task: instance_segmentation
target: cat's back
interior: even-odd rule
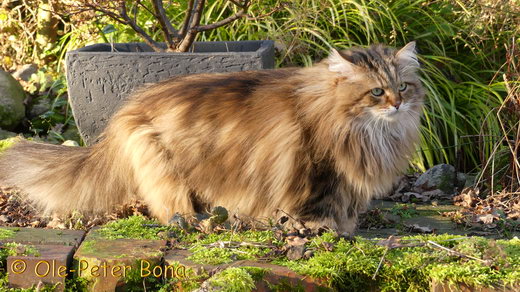
[[[139,91],[133,98],[140,103],[146,104],[163,103],[171,103],[172,105],[182,103],[200,104],[204,103],[225,105],[231,103],[241,104],[257,97],[257,92],[264,98],[268,95],[272,96],[289,97],[291,89],[290,79],[298,74],[299,68],[288,68],[286,69],[278,69],[224,73],[196,74],[172,78],[146,87]]]

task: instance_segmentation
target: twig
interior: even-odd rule
[[[180,35],[177,37],[181,38],[184,38],[185,36],[192,18],[193,13],[194,3],[195,0],[190,0],[188,3],[188,7],[186,11],[185,20],[184,18],[183,24],[178,33]]]
[[[463,257],[479,261],[485,264],[488,264],[489,262],[485,260],[461,253],[443,246],[437,243],[430,240],[428,240],[427,243],[432,245],[435,247],[439,248],[448,252],[456,255],[460,257]]]
[[[388,247],[387,247],[384,252],[381,258],[377,268],[375,272],[372,277],[372,280],[375,280],[377,274],[380,268],[387,253],[389,249]]]
[[[122,0],[120,10],[121,8],[121,16],[127,24],[131,26],[133,30],[137,32],[138,34],[142,36],[146,43],[152,47],[155,51],[163,51],[163,50],[159,45],[159,44],[152,39],[140,26],[129,17],[127,13],[127,9],[125,1],[123,1]]]
[[[153,0],[152,2],[155,12],[155,14],[154,14],[159,21],[161,29],[163,32],[166,41],[169,47],[172,48],[175,46],[174,42],[174,38],[177,34],[177,30],[172,26],[171,22],[167,18],[165,10],[163,6],[162,0]]]
[[[229,248],[233,247],[248,246],[259,247],[268,248],[272,248],[276,246],[274,245],[267,245],[254,242],[243,242],[223,241],[218,241],[213,243],[204,245],[203,246],[211,247],[215,247],[226,248],[226,244]]]
[[[189,28],[186,28],[186,34],[177,49],[177,51],[183,52],[188,50],[188,49],[192,44],[198,32],[197,32],[195,28],[200,24],[200,22],[202,15],[203,9],[205,4],[205,0],[198,0],[196,4],[194,14],[193,12],[192,18],[189,24]]]

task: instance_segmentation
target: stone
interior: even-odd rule
[[[37,285],[41,281],[43,284],[57,287],[52,291],[63,291],[65,286],[65,279],[70,271],[70,266],[75,246],[53,245],[38,245],[33,247],[38,253],[34,255],[24,256],[9,256],[7,259],[7,267],[9,288],[30,288]]]
[[[414,184],[413,189],[415,192],[422,193],[422,192],[436,190],[436,189],[440,190],[446,194],[453,194],[455,191],[455,185],[457,181],[457,175],[454,167],[450,165],[446,164],[440,164],[431,168],[419,177]]]
[[[12,235],[1,238],[2,243],[13,242],[22,244],[37,245],[58,245],[75,246],[77,247],[82,240],[85,234],[85,231],[75,230],[64,230],[46,229],[32,228],[10,227],[0,227],[0,234],[5,233],[9,233]]]
[[[464,188],[467,181],[467,178],[466,174],[462,173],[458,172],[460,173],[457,173],[456,182],[456,186],[458,190],[462,190]]]
[[[17,134],[13,132],[8,131],[0,129],[0,140],[2,140],[10,138],[17,136]]]
[[[24,106],[25,93],[19,82],[8,73],[0,69],[0,128],[7,130],[15,129],[25,116],[25,104]]]
[[[17,79],[25,81],[29,81],[32,75],[33,74],[37,73],[39,67],[35,64],[25,64],[13,73],[12,76]]]
[[[79,143],[73,140],[67,140],[63,142],[62,145],[66,146],[75,147],[79,147]]]
[[[32,105],[32,106],[29,111],[29,118],[35,118],[51,110],[51,101],[47,98],[38,98]]]
[[[89,280],[89,291],[114,291],[117,289],[125,289],[126,284],[124,278],[129,275],[136,275],[144,280],[154,278],[154,271],[157,275],[161,269],[155,267],[161,267],[161,259],[163,256],[163,250],[166,246],[166,241],[162,240],[115,239],[114,240],[104,239],[94,232],[91,231],[85,239],[74,256],[73,267],[73,271],[76,277],[80,277]]]
[[[298,260],[304,257],[305,248],[304,245],[297,245],[295,246],[289,246],[287,253],[287,258],[290,260]]]
[[[191,52],[177,53],[169,52],[161,53],[155,52],[148,46],[142,43],[112,44],[97,44],[85,47],[78,50],[67,52],[66,63],[69,98],[77,126],[83,139],[88,146],[95,143],[113,114],[117,111],[132,92],[147,83],[155,83],[172,77],[190,74],[224,72],[233,72],[274,68],[274,41],[227,41],[225,42],[194,42]]]

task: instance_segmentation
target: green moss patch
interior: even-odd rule
[[[382,291],[429,291],[431,281],[435,280],[441,282],[462,283],[475,287],[487,287],[520,284],[520,239],[494,241],[478,237],[464,238],[451,235],[417,236],[402,238],[392,247],[381,245],[382,241],[357,238],[355,242],[350,242],[343,239],[332,241],[330,235],[325,235],[314,239],[309,243],[309,247],[314,246],[317,250],[314,256],[308,260],[291,261],[283,260],[277,262],[303,275],[307,275],[325,280],[330,286],[340,290],[349,289],[362,291],[376,287]],[[334,243],[334,251],[328,251],[322,248],[324,242]]]
[[[8,256],[39,256],[40,254],[39,252],[34,246],[21,244],[17,243],[4,243],[0,249],[0,262],[5,262]]]
[[[199,239],[195,238],[190,238],[185,242],[192,254],[188,259],[196,263],[203,264],[210,264],[214,265],[230,263],[237,260],[252,260],[266,255],[274,248],[282,246],[283,242],[278,241],[275,237],[273,231],[254,231],[250,230],[245,232],[235,233],[228,231],[219,234],[215,233],[211,234]]]
[[[159,225],[157,221],[148,219],[142,216],[131,216],[131,217],[115,221],[109,222],[101,228],[95,231],[98,235],[105,239],[117,239],[121,238],[134,239],[160,239],[160,232],[168,230],[168,227]]]
[[[4,140],[0,140],[0,153],[6,150],[13,145],[18,141],[19,141],[19,138],[15,137],[11,138],[5,139]]]
[[[0,239],[5,239],[10,238],[14,236],[16,232],[15,230],[11,229],[0,228]]]
[[[250,273],[245,268],[231,267],[217,274],[208,280],[209,285],[211,289],[225,292],[244,291],[252,291],[255,287],[255,281]]]

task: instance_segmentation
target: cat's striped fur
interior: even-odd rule
[[[180,77],[149,86],[134,94],[112,119],[98,144],[86,148],[49,145],[25,141],[18,143],[0,157],[0,179],[25,191],[30,199],[46,211],[65,212],[76,210],[95,212],[105,211],[135,195],[143,199],[148,204],[153,215],[165,223],[175,212],[193,213],[212,206],[222,205],[232,212],[255,217],[271,217],[280,209],[315,226],[325,225],[346,232],[353,232],[359,211],[364,210],[371,199],[388,191],[396,178],[406,167],[417,140],[424,93],[417,72],[418,64],[413,42],[399,51],[378,45],[366,49],[356,48],[340,52],[334,51],[328,58],[312,67],[219,74],[205,74]],[[378,97],[373,94],[373,88],[381,88],[386,93]],[[404,82],[407,90],[399,91]]]

